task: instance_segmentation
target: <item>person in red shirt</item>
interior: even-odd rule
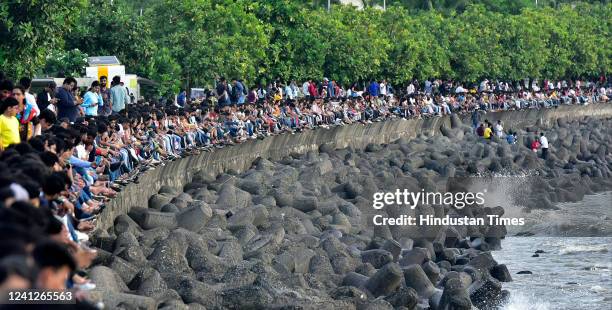
[[[309,95],[312,97],[310,98],[314,98],[318,97],[318,93],[317,89],[313,80],[311,79],[308,87]]]
[[[532,141],[531,146],[531,148],[533,152],[537,152],[538,148],[540,148],[540,144],[541,145],[538,139],[537,140],[537,135],[536,133],[536,138]]]

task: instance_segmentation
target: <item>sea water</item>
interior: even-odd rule
[[[530,224],[522,229],[536,234],[529,237],[507,237],[502,242],[502,250],[493,252],[494,258],[500,263],[506,264],[513,278],[512,282],[504,283],[504,289],[511,291],[511,298],[503,309],[509,310],[586,309],[612,309],[612,237],[609,233],[612,222],[612,192],[588,196],[581,202],[557,205],[562,209],[557,211],[540,211],[525,215]],[[533,274],[517,274],[518,271],[530,270]],[[538,257],[532,257],[536,250],[544,250]],[[511,228],[509,235],[514,235]]]

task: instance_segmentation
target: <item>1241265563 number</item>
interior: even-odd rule
[[[3,294],[1,302],[5,304],[65,304],[74,303],[75,301],[73,292],[69,290],[58,291],[50,290],[21,290],[17,291],[8,291]]]

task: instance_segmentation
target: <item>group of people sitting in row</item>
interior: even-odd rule
[[[96,251],[89,248],[89,233],[95,229],[97,217],[109,201],[127,184],[138,181],[139,174],[179,158],[271,135],[356,123],[367,123],[393,118],[420,117],[483,110],[533,107],[521,93],[475,92],[458,93],[441,90],[441,86],[415,87],[415,92],[395,94],[386,83],[380,92],[380,83],[371,90],[334,90],[332,97],[328,85],[302,84],[315,93],[306,95],[291,91],[291,96],[283,90],[288,88],[277,82],[265,94],[257,90],[254,99],[245,91],[228,91],[230,85],[219,87],[200,100],[176,100],[130,103],[118,77],[113,77],[116,94],[100,95],[100,90],[106,87],[107,80],[93,81],[82,100],[75,96],[76,79],[66,78],[61,88],[55,90],[51,84],[36,98],[30,92],[29,79],[22,79],[23,85],[4,79],[0,84],[0,227],[4,237],[0,242],[0,290],[27,288],[63,289],[74,288],[81,292],[94,288],[85,271],[96,257]],[[595,88],[578,88],[590,102],[607,102],[610,88],[600,84]],[[500,104],[499,96],[522,98],[521,104]],[[101,113],[104,106],[111,107],[110,112]],[[321,92],[313,91],[318,87],[324,88]]]

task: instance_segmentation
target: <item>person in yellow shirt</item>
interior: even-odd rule
[[[1,102],[0,109],[2,113],[0,116],[0,152],[10,145],[20,143],[19,125],[19,121],[16,117],[19,107],[19,103],[14,97],[10,97]]]
[[[483,138],[484,137],[486,139],[490,139],[491,137],[492,131],[490,123],[484,130]]]

